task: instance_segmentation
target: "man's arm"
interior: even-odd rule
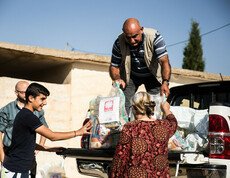
[[[45,119],[44,114],[44,110],[43,110],[39,112],[40,116],[39,118],[41,122],[44,126],[48,127],[48,126]],[[41,135],[40,138],[39,145],[40,145],[44,146],[46,141],[46,138],[45,137]]]
[[[112,80],[112,83],[116,82],[120,82],[119,83],[124,90],[126,83],[125,85],[124,79],[123,81],[120,77],[120,69],[119,67],[121,64],[122,57],[120,49],[119,40],[118,38],[117,38],[113,45],[111,60],[111,63],[109,69],[110,76]]]
[[[162,81],[163,80],[165,79],[169,81],[171,76],[171,67],[169,62],[168,55],[164,55],[164,56],[158,59],[161,66]],[[163,81],[161,88],[161,96],[164,92],[167,98],[170,93],[169,86],[168,88],[169,84],[167,81]]]
[[[123,81],[120,77],[120,71],[119,67],[117,67],[110,65],[109,71],[111,79],[113,80],[113,84],[115,82],[119,82],[119,83],[122,87],[124,89],[126,85],[124,81],[124,79]]]
[[[63,151],[64,148],[62,147],[54,147],[42,146],[38,144],[35,145],[35,150],[52,152],[59,152]]]
[[[37,114],[40,120],[44,126],[48,127],[48,126],[45,119],[44,114],[44,110],[43,110],[39,112],[37,112]],[[40,135],[39,145],[42,146],[44,146],[46,141],[46,138],[44,136]],[[37,150],[35,150],[35,156],[40,152]]]
[[[7,126],[9,126],[9,122],[8,118],[9,118],[8,112],[6,108],[7,107],[4,107],[0,109],[0,162],[3,163],[3,160],[4,162],[6,156],[4,151],[3,138],[4,131],[6,130]],[[12,133],[7,133],[10,134]]]
[[[3,142],[2,138],[3,134],[4,133],[0,132],[0,160],[2,164],[5,158],[5,155],[3,147]]]
[[[40,138],[39,145],[40,145],[44,146],[46,141],[46,138],[45,137],[41,135]]]
[[[44,136],[40,135],[40,139],[39,144],[35,144],[37,145],[41,145],[39,146],[43,147],[45,146],[46,138]],[[39,149],[38,149],[36,150],[35,151],[35,155],[36,157],[39,152]]]

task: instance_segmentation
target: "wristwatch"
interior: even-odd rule
[[[168,83],[169,86],[169,80],[167,79],[163,79],[162,81],[162,85],[165,81]]]

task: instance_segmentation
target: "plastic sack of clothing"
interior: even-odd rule
[[[160,94],[161,93],[155,95],[151,95],[151,100],[155,102],[156,105],[154,109],[154,115],[151,117],[158,119],[162,119],[163,115],[163,113],[161,109],[161,103],[166,101],[166,98],[164,93],[161,97]]]
[[[127,114],[125,110],[125,97],[122,90],[120,88],[118,83],[114,83],[108,97],[103,97],[100,95],[95,99],[90,101],[90,118],[93,122],[92,135],[91,133],[90,140],[90,149],[103,148],[115,148],[117,144],[119,138],[119,134],[122,129],[123,125],[127,122],[128,122],[128,118]]]
[[[173,136],[169,139],[168,145],[168,149],[170,150],[179,151],[189,149],[189,147],[186,143],[182,137],[181,133],[177,130]]]
[[[175,116],[178,122],[178,131],[179,129],[181,133],[182,131],[181,137],[183,141],[187,146],[185,150],[192,151],[203,150],[206,148],[208,141],[207,137],[208,133],[208,118],[209,120],[208,110],[198,110],[186,107],[176,106],[172,106],[171,105],[170,110]]]

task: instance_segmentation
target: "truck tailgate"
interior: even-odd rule
[[[66,148],[68,149],[64,149],[63,152],[57,152],[57,155],[60,155],[64,157],[70,157],[78,159],[83,159],[100,160],[112,160],[113,156],[115,152],[115,149],[94,149],[94,150],[78,148]],[[206,156],[205,152],[193,152],[175,151],[169,151],[168,156],[169,161],[180,161],[180,155],[185,153],[190,154],[203,154]]]

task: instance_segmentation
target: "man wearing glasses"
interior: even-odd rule
[[[25,94],[26,90],[29,85],[29,83],[25,81],[18,81],[15,87],[15,93],[17,97],[17,99],[16,100],[11,102],[2,108],[0,110],[0,160],[2,164],[7,156],[8,152],[8,151],[10,147],[12,139],[13,124],[15,117],[17,114],[25,105],[26,100],[25,99]],[[35,111],[34,113],[46,127],[48,127],[44,117],[44,112],[43,110],[40,112]],[[34,158],[30,173],[31,174],[31,178],[35,178],[36,172],[36,163],[35,156]],[[42,136],[41,135],[39,144],[44,146],[46,139],[46,138]],[[2,141],[2,136],[4,132],[4,136]],[[35,155],[36,157],[36,152]]]
[[[115,82],[119,82],[124,91],[126,101],[125,106],[127,113],[129,114],[130,99],[135,93],[140,85],[144,84],[147,92],[151,94],[161,94],[161,96],[164,92],[167,98],[169,94],[169,82],[171,74],[171,67],[169,62],[168,55],[166,48],[165,43],[162,37],[158,31],[154,29],[146,28],[142,27],[137,19],[133,18],[129,18],[124,22],[123,27],[123,33],[119,35],[115,42],[113,46],[111,62],[109,70],[111,79]]]

